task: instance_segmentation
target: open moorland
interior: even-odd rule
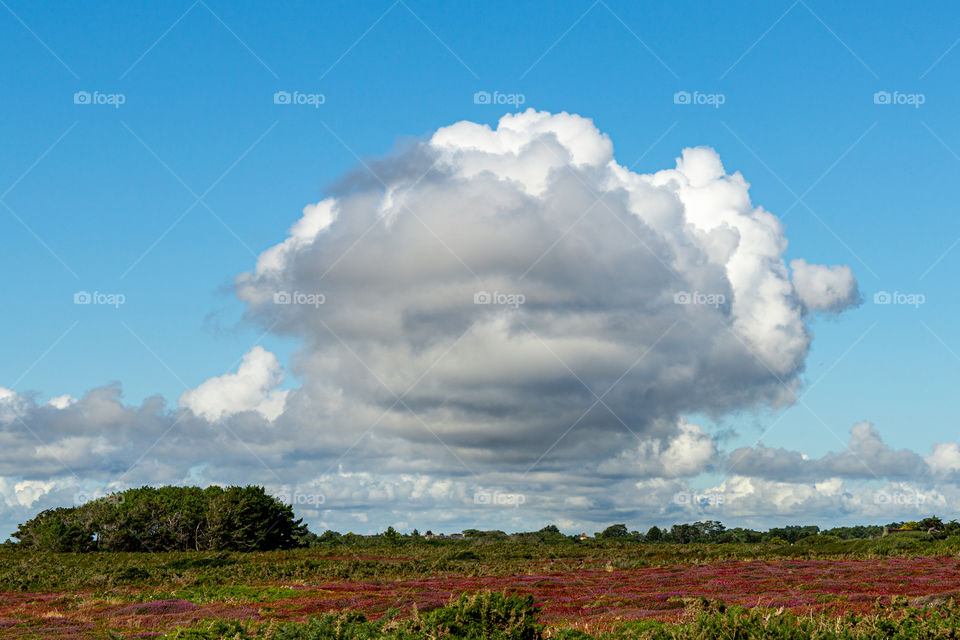
[[[53,553],[11,548],[0,550],[0,636],[7,638],[548,638],[708,638],[786,638],[959,637],[960,613],[953,598],[960,595],[960,535],[939,539],[923,532],[844,541],[832,536],[809,536],[794,543],[650,544],[604,539],[564,539],[553,542],[477,538],[464,540],[369,537],[299,549],[263,552]]]

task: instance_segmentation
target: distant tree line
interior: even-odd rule
[[[307,527],[295,518],[291,506],[283,504],[266,493],[262,487],[167,487],[146,487],[131,489],[73,507],[46,510],[19,526],[12,536],[22,548],[63,552],[112,551],[258,550],[284,549],[299,546],[299,538],[307,533]]]
[[[764,531],[742,528],[727,529],[720,521],[710,521],[676,524],[667,529],[653,526],[645,533],[630,529],[624,524],[614,524],[593,535],[595,540],[651,544],[734,543],[773,543],[792,544],[810,536],[832,537],[843,540],[875,538],[883,535],[885,530],[905,530],[931,532],[939,538],[960,534],[960,523],[953,521],[946,523],[934,515],[919,521],[891,523],[887,525],[859,525],[822,529],[815,525],[794,525],[771,528]],[[540,543],[579,542],[584,535],[565,535],[553,524],[537,531],[512,533],[496,530],[467,529],[458,534],[436,535],[429,531],[422,535],[415,528],[411,534],[401,534],[390,527],[383,533],[372,536],[364,536],[353,533],[343,534],[330,530],[318,535],[309,532],[300,539],[303,546],[360,545],[378,541],[393,545],[432,541],[437,544],[464,539],[491,542],[506,541]]]
[[[263,487],[167,487],[130,489],[73,507],[45,510],[21,525],[12,535],[18,548],[60,552],[117,551],[254,551],[339,545],[395,545],[415,543],[441,544],[448,541],[471,540],[482,542],[575,543],[591,538],[585,534],[565,535],[553,524],[536,531],[507,534],[499,530],[466,529],[461,533],[446,535],[415,530],[405,535],[388,526],[385,532],[371,536],[329,531],[314,535],[293,513],[292,507],[269,495]],[[946,523],[935,515],[918,521],[838,527],[822,530],[817,526],[790,525],[761,531],[743,528],[727,529],[721,522],[712,520],[675,524],[669,528],[651,527],[644,533],[630,529],[624,524],[614,524],[593,535],[594,540],[643,544],[742,543],[769,543],[792,544],[812,536],[842,540],[872,538],[891,532],[910,531],[928,532],[939,538],[960,534],[960,524],[956,520]]]

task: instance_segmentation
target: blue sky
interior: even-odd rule
[[[933,3],[920,12],[907,3],[737,2],[705,7],[702,3],[557,2],[549,4],[418,2],[234,4],[210,0],[176,3],[113,2],[72,4],[3,0],[0,17],[3,95],[0,99],[0,263],[6,272],[4,313],[0,315],[0,385],[45,400],[119,382],[130,406],[158,393],[173,407],[182,391],[235,368],[254,344],[262,344],[289,371],[303,336],[279,333],[243,317],[244,306],[232,288],[235,275],[252,270],[258,254],[283,240],[304,206],[335,193],[338,179],[363,161],[407,147],[463,119],[494,126],[510,105],[474,104],[476,91],[523,95],[523,108],[581,114],[612,139],[616,161],[642,174],[671,168],[684,147],[703,145],[716,149],[728,173],[742,172],[753,203],[781,217],[789,244],[784,258],[850,266],[864,302],[838,316],[814,315],[807,324],[815,337],[800,377],[812,389],[787,409],[690,415],[709,432],[736,431],[725,447],[750,446],[772,425],[762,442],[818,457],[845,447],[851,424],[869,420],[890,447],[927,454],[933,444],[957,438],[951,393],[960,378],[960,339],[954,327],[960,231],[954,186],[960,165],[960,132],[957,128],[960,11],[951,3]],[[75,305],[75,291],[122,293],[123,306]],[[274,104],[276,91],[323,94],[322,106]],[[920,306],[874,304],[878,291],[923,295]],[[123,105],[74,104],[79,92],[122,95]],[[722,105],[675,104],[674,94],[721,95]],[[910,102],[923,104],[875,104],[876,91]],[[283,388],[296,389],[302,381],[288,371]]]

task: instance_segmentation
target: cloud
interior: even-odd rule
[[[879,433],[870,422],[860,422],[851,426],[849,443],[843,451],[829,453],[818,459],[813,459],[796,451],[769,448],[762,445],[737,449],[729,455],[728,473],[780,481],[817,481],[838,478],[883,479],[924,478],[932,471],[950,470],[954,444],[940,445],[926,460],[911,450],[894,450],[884,443]]]
[[[856,280],[849,266],[843,265],[830,266],[809,264],[803,258],[792,260],[790,264],[793,282],[798,298],[806,311],[839,312],[861,302]]]
[[[302,504],[312,523],[364,530],[409,521],[521,529],[555,519],[586,524],[689,513],[673,496],[726,460],[714,437],[685,418],[783,406],[793,401],[812,338],[808,324],[810,311],[839,312],[860,300],[850,268],[783,261],[787,240],[777,216],[752,203],[744,176],[727,172],[716,152],[706,147],[684,149],[673,167],[644,175],[617,164],[611,141],[586,117],[530,111],[504,116],[496,126],[456,122],[395,156],[373,161],[334,185],[328,198],[306,207],[283,241],[263,251],[250,271],[236,276],[235,288],[249,322],[300,342],[288,366],[303,382],[299,389],[281,390],[285,370],[273,353],[255,346],[232,373],[216,376],[183,393],[173,408],[157,397],[135,406],[124,404],[118,384],[92,390],[77,400],[64,395],[43,405],[0,388],[0,488],[9,509],[0,520],[17,518],[28,508],[144,483],[260,483],[277,492],[325,497]],[[855,427],[849,450],[811,463],[798,453],[757,447],[739,452],[750,461],[713,493],[731,491],[740,514],[790,513],[795,509],[821,507],[847,490],[834,477],[859,480],[864,457],[885,478],[911,468],[910,452],[889,451],[870,425]],[[477,493],[524,496],[523,509],[476,503]],[[936,449],[929,467],[952,468],[951,449]]]
[[[24,398],[12,390],[4,387],[0,387],[0,421],[7,421],[14,420],[17,416],[23,412],[26,403]]]
[[[78,401],[67,393],[63,395],[57,396],[50,399],[47,404],[57,409],[65,409]]]
[[[942,474],[950,474],[960,471],[960,444],[953,442],[934,444],[932,453],[924,458],[925,462],[935,473]]]
[[[283,369],[275,355],[260,346],[254,346],[243,358],[236,373],[210,378],[194,389],[186,391],[180,396],[179,405],[210,421],[215,421],[243,411],[254,411],[273,421],[282,413],[287,393],[276,389],[283,381]]]
[[[679,431],[675,438],[665,443],[653,440],[640,442],[636,447],[624,451],[612,459],[600,462],[597,469],[598,473],[619,475],[631,477],[668,477],[673,478],[694,476],[707,470],[708,466],[717,461],[717,447],[715,442],[703,429],[682,419],[679,425]]]
[[[415,149],[371,165],[377,176],[353,177],[338,195],[308,207],[285,241],[261,253],[254,270],[236,277],[236,288],[249,320],[303,341],[293,367],[306,383],[291,395],[281,425],[301,411],[322,416],[312,421],[314,439],[328,444],[344,431],[356,438],[373,422],[376,435],[396,451],[431,448],[460,471],[486,466],[563,465],[586,459],[598,462],[635,447],[670,452],[671,442],[685,436],[680,418],[691,412],[719,413],[791,402],[811,339],[802,307],[782,255],[787,243],[777,217],[749,202],[749,185],[739,173],[727,174],[717,154],[709,148],[685,149],[674,168],[647,175],[634,173],[615,162],[611,141],[585,117],[529,111],[503,117],[496,128],[465,121],[443,128]],[[277,305],[278,293],[294,298]]]

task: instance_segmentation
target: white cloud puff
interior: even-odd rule
[[[809,264],[803,258],[792,260],[790,266],[794,285],[798,298],[806,311],[838,312],[859,302],[857,282],[849,266],[843,265],[830,266]]]
[[[282,413],[287,393],[276,388],[283,382],[283,369],[275,355],[257,345],[245,355],[236,372],[208,379],[194,389],[186,391],[180,396],[180,406],[207,420],[214,421],[245,411],[254,411],[273,421]]]
[[[944,474],[948,474],[960,471],[960,444],[953,442],[935,444],[932,453],[924,458],[926,462],[935,473]]]

